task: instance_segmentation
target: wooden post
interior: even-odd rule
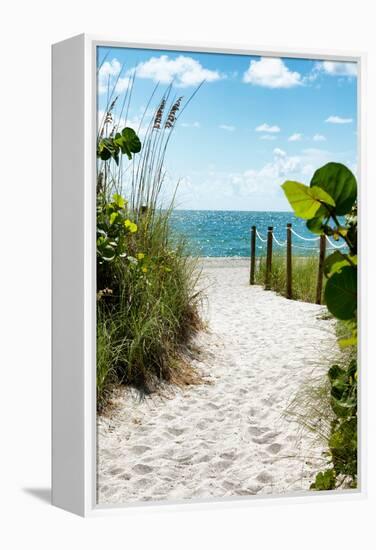
[[[273,227],[269,225],[268,229],[267,238],[267,254],[266,261],[265,284],[265,290],[270,290],[271,286],[270,285],[271,272],[272,266],[272,254],[273,232]]]
[[[292,238],[291,227],[293,226],[288,222],[286,230],[287,234],[286,237],[286,298],[291,299],[292,297]]]
[[[324,265],[326,249],[326,236],[321,234],[320,239],[319,264],[318,267],[317,285],[316,292],[316,304],[321,304],[322,293],[323,281]]]
[[[254,285],[255,283],[255,271],[256,249],[256,226],[252,226],[251,230],[251,234],[250,261],[250,285]]]

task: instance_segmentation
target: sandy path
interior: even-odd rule
[[[205,263],[204,280],[208,286],[208,316],[210,332],[200,334],[198,340],[205,353],[201,361],[195,361],[197,367],[213,383],[192,387],[178,392],[171,398],[150,397],[140,402],[130,390],[123,389],[118,401],[119,406],[109,418],[101,417],[98,422],[98,503],[123,503],[145,500],[183,499],[294,492],[308,489],[321,463],[314,458],[321,456],[322,449],[307,438],[300,437],[297,425],[282,415],[288,402],[293,398],[303,381],[326,371],[328,358],[336,345],[333,321],[322,320],[322,306],[287,300],[273,293],[248,285],[248,265],[241,261],[213,261]]]

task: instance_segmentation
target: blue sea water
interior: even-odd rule
[[[187,239],[190,250],[193,254],[206,257],[250,257],[250,228],[255,225],[262,238],[266,238],[268,226],[274,226],[274,234],[278,241],[282,242],[286,240],[286,224],[291,223],[294,230],[299,234],[307,238],[316,237],[306,227],[305,221],[296,217],[292,212],[215,211],[199,210],[174,210],[171,221],[173,230],[184,235]],[[318,253],[318,241],[304,241],[292,234],[293,254],[306,256]],[[256,242],[257,250],[257,255],[265,255],[267,246],[257,238]],[[273,254],[284,253],[286,247],[280,247],[273,240]]]

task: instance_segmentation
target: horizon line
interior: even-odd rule
[[[252,212],[250,213],[259,212],[264,212],[285,213],[289,213],[294,214],[293,210],[255,210],[233,209],[219,209],[197,208],[180,208],[176,207],[172,209],[174,210],[172,211],[195,211],[216,212]]]

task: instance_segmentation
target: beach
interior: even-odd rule
[[[225,258],[202,259],[203,272],[201,284],[207,296],[202,305],[208,329],[200,331],[193,342],[200,352],[189,360],[202,377],[204,383],[145,396],[142,400],[134,388],[122,387],[117,392],[110,410],[104,415],[98,416],[97,441],[97,504],[124,504],[142,501],[157,501],[286,494],[306,491],[325,462],[323,455],[325,445],[301,432],[301,428],[291,418],[284,415],[287,405],[296,395],[303,384],[325,376],[337,346],[334,320],[325,316],[326,308],[314,304],[289,300],[259,286],[249,286],[249,261],[245,259]]]

